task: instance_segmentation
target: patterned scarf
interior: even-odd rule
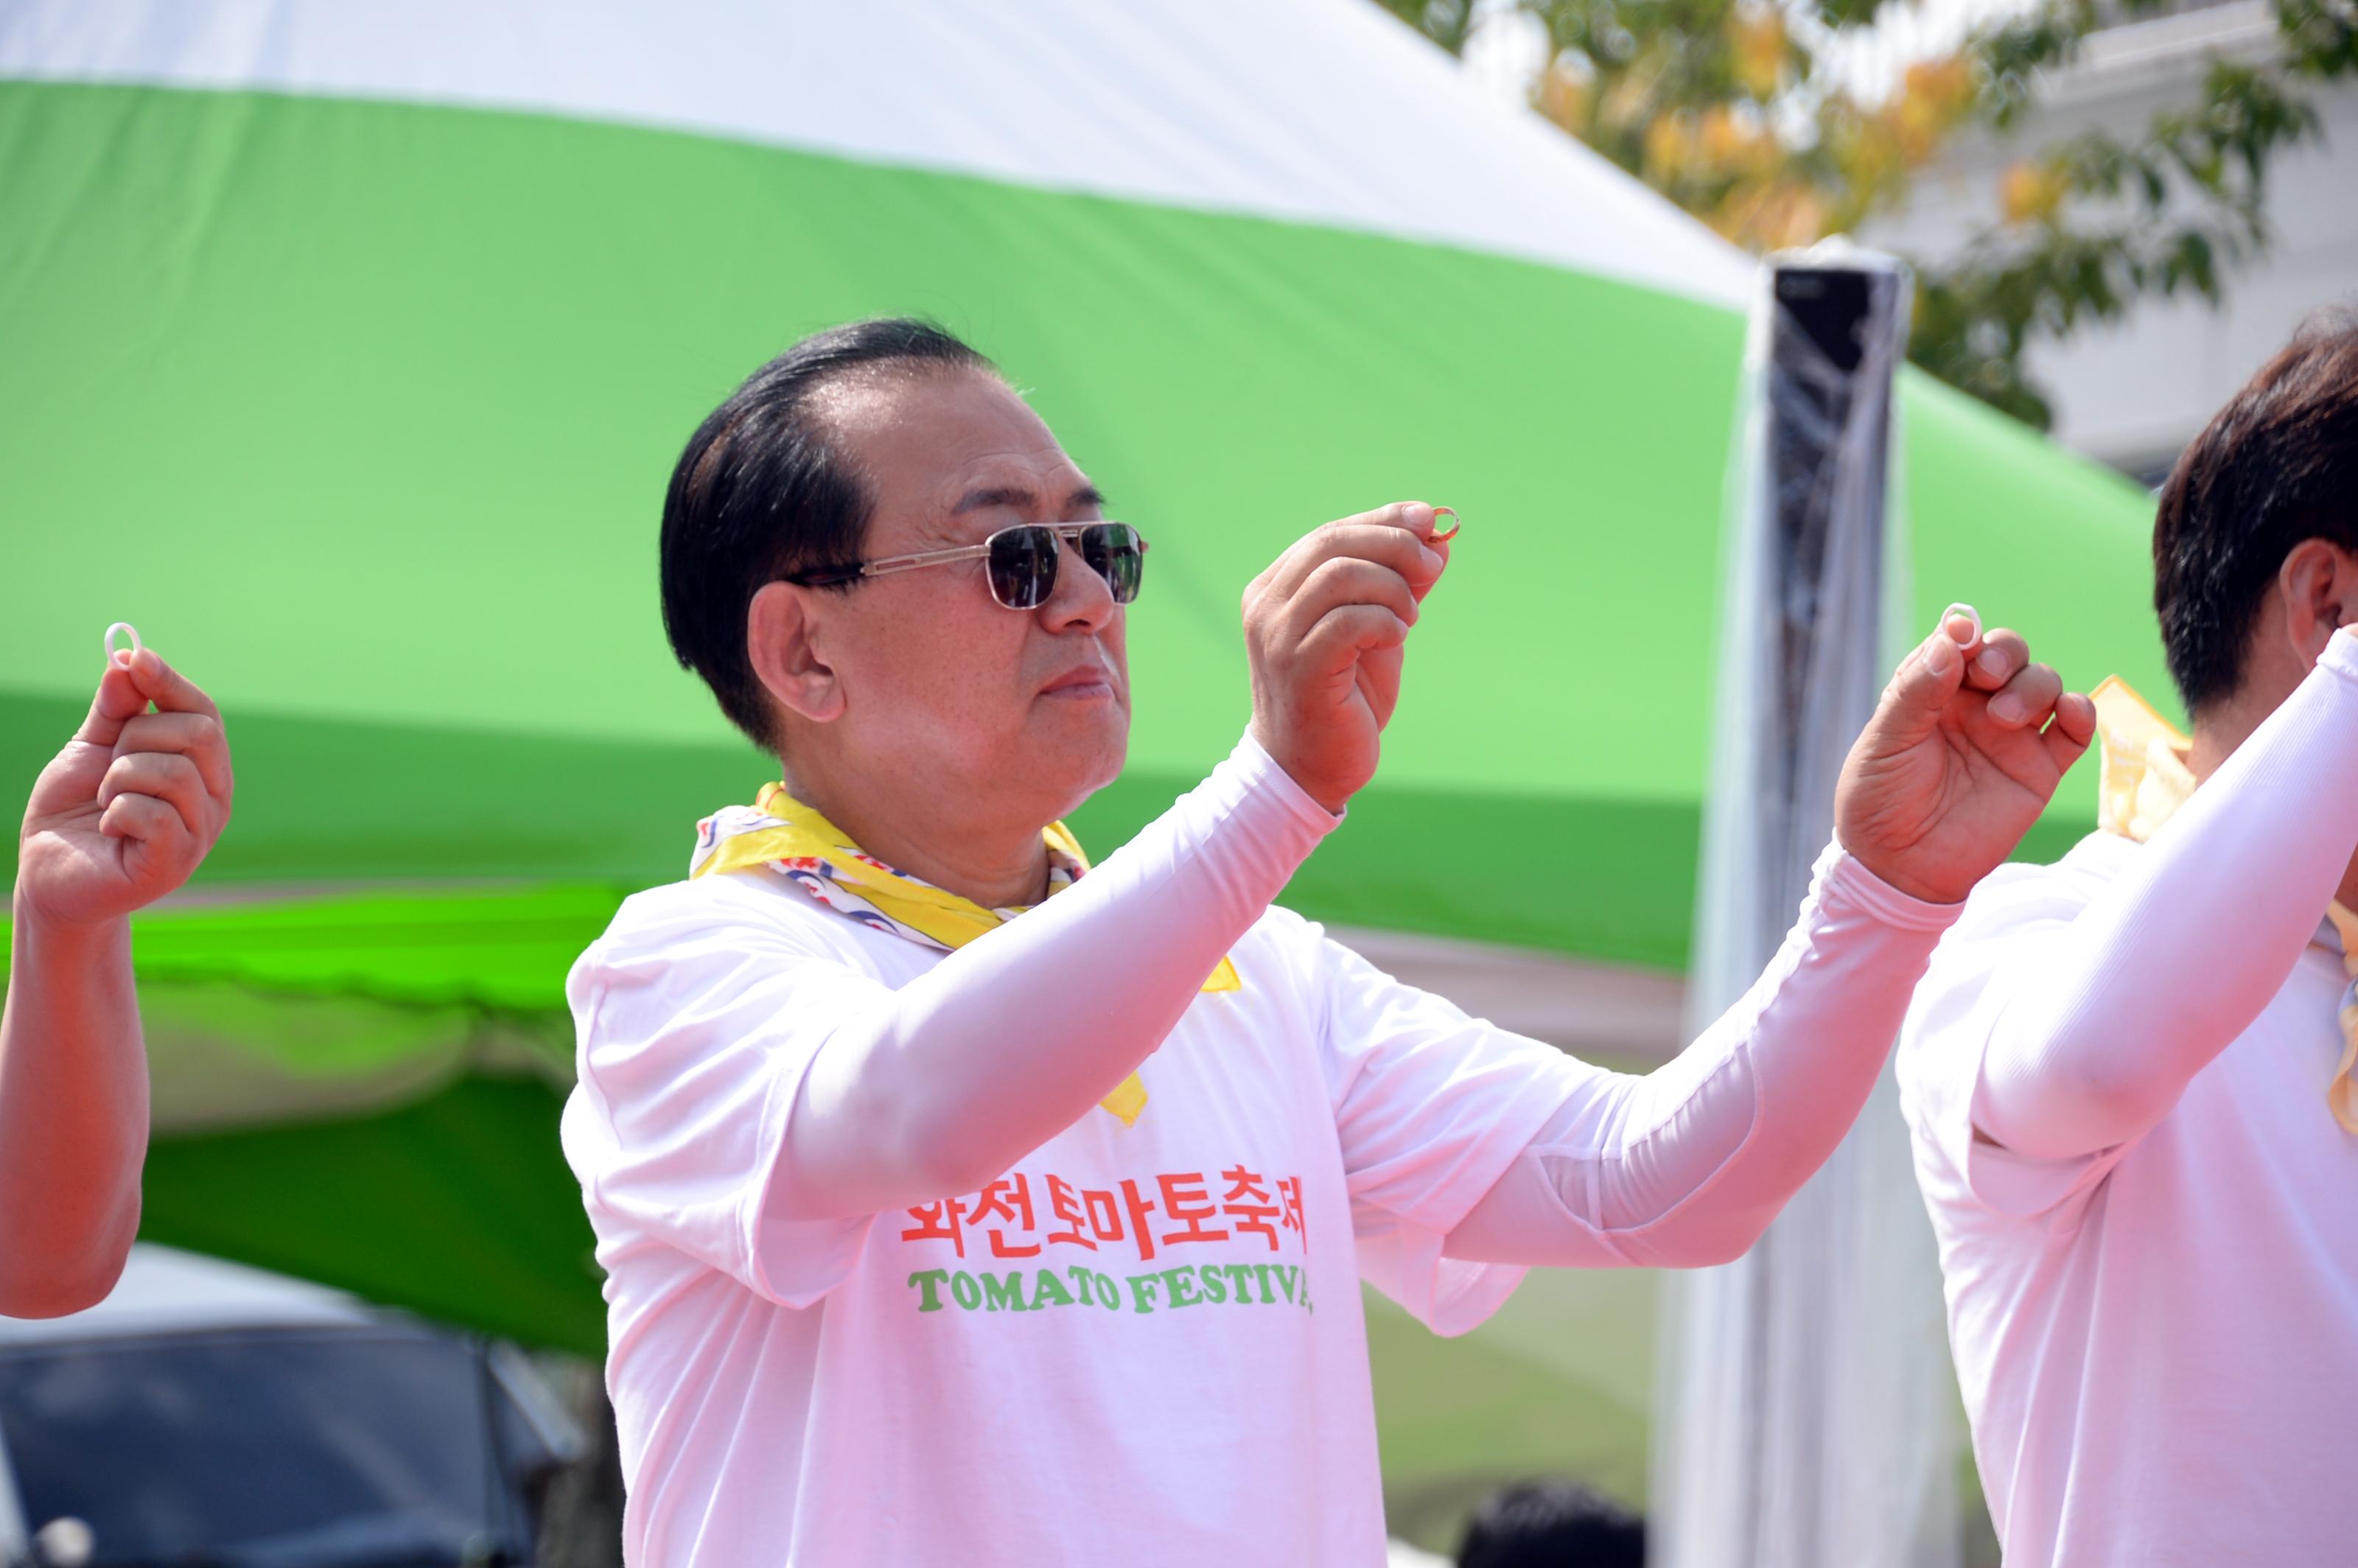
[[[2092,692],[2102,742],[2099,827],[2142,843],[2192,795],[2198,782],[2185,762],[2190,742],[2118,676],[2109,676]],[[2343,1130],[2358,1135],[2358,1083],[2352,1075],[2358,1066],[2358,915],[2336,900],[2326,912],[2340,937],[2342,961],[2348,981],[2338,1013],[2345,1046],[2326,1094],[2328,1107]]]
[[[819,903],[865,925],[943,952],[956,949],[1025,912],[1028,906],[989,909],[892,867],[862,851],[843,831],[773,782],[763,787],[752,807],[730,806],[699,822],[689,876],[764,870],[784,876]],[[1069,886],[1088,870],[1080,844],[1061,821],[1043,831],[1049,861],[1048,897]],[[1135,1071],[1098,1103],[1126,1127],[1134,1125],[1148,1101],[1141,1077]],[[1231,959],[1225,957],[1200,989],[1206,993],[1240,990],[1241,983]]]

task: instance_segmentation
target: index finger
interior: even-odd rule
[[[222,716],[215,703],[198,687],[171,667],[153,648],[144,648],[130,660],[129,673],[146,701],[152,701],[159,712],[189,712],[203,714],[220,723]]]
[[[1426,544],[1401,521],[1380,522],[1391,509],[1325,524],[1290,547],[1267,574],[1267,586],[1288,598],[1299,591],[1303,582],[1325,561],[1340,557],[1366,559],[1390,568],[1409,582],[1413,590],[1430,587],[1446,558],[1442,550]]]
[[[1340,524],[1365,524],[1394,527],[1405,530],[1429,543],[1434,526],[1436,508],[1422,502],[1403,501],[1336,520]]]

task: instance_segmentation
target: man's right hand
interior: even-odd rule
[[[1381,732],[1397,701],[1407,636],[1423,599],[1447,565],[1448,545],[1433,541],[1435,509],[1422,503],[1401,503],[1323,525],[1296,543],[1254,579],[1243,594],[1243,622],[1252,680],[1252,733],[1263,749],[1313,797],[1337,814],[1376,771]]]

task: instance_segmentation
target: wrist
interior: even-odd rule
[[[1307,787],[1263,741],[1257,726],[1249,726],[1231,756],[1231,764],[1242,764],[1246,777],[1260,781],[1257,787],[1286,802],[1289,813],[1322,836],[1340,822],[1347,814],[1344,806],[1329,803]]]
[[[114,914],[90,919],[72,919],[47,908],[27,892],[21,878],[12,895],[12,946],[19,961],[37,956],[41,961],[65,964],[102,956],[117,945],[127,944],[129,933],[128,914]]]
[[[1338,819],[1345,815],[1349,797],[1347,792],[1339,798],[1331,798],[1334,792],[1304,777],[1303,770],[1289,762],[1277,746],[1272,745],[1257,713],[1247,728],[1246,738],[1269,767],[1283,777],[1298,795],[1332,816]]]
[[[1908,929],[1940,930],[1953,923],[1964,909],[1963,894],[1949,895],[1901,872],[1897,878],[1850,849],[1837,832],[1815,868],[1816,881],[1827,892],[1847,899],[1884,923]]]
[[[1963,895],[1953,890],[1931,885],[1894,866],[1880,863],[1846,850],[1854,865],[1891,890],[1917,902],[1931,905],[1946,905],[1963,903]]]

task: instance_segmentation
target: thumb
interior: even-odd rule
[[[78,741],[111,749],[127,720],[146,711],[148,701],[128,662],[110,662],[97,689],[92,707],[74,737]]]
[[[1875,722],[1887,746],[1905,746],[1929,736],[1937,727],[1942,715],[1962,687],[1968,652],[1981,636],[1977,620],[1970,611],[1952,611],[1934,633],[1906,657],[1887,687]]]

